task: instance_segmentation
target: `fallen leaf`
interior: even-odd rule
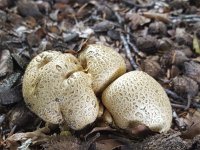
[[[72,30],[72,32],[75,32],[79,34],[79,37],[84,38],[88,38],[93,34],[94,34],[93,28],[92,30],[90,27],[86,27],[83,22],[80,22],[76,24]]]
[[[107,139],[103,140],[100,140],[96,142],[95,141],[96,149],[97,150],[113,150],[117,148],[118,148],[123,145],[124,144],[122,144],[118,141],[114,139]]]
[[[86,137],[88,137],[92,134],[98,132],[106,131],[110,132],[108,131],[113,132],[117,131],[115,130],[117,129],[114,129],[108,126],[104,127],[96,127],[91,130],[93,131],[91,131],[83,137],[86,139],[88,138]]]
[[[188,126],[186,131],[182,132],[182,137],[184,138],[191,139],[200,134],[200,112],[197,110],[190,109],[189,111],[183,120],[186,124]]]
[[[82,144],[81,146],[81,141],[79,139],[72,136],[65,136],[55,135],[57,136],[52,136],[50,140],[41,146],[46,150],[67,150],[65,149],[74,150],[80,150],[80,149],[84,150],[84,146]]]
[[[11,88],[12,88],[12,87],[20,77],[22,75],[19,73],[15,73],[11,74],[11,75],[0,82],[0,93],[2,93],[7,90]]]
[[[114,28],[114,24],[112,22],[108,21],[104,21],[100,22],[94,25],[92,28],[95,32],[104,32]]]
[[[17,6],[18,13],[22,16],[26,17],[31,16],[37,18],[42,16],[41,12],[40,12],[38,7],[36,3],[31,1],[24,1],[26,2],[22,1],[19,1],[17,5],[18,7]]]
[[[197,54],[200,54],[200,49],[199,40],[196,35],[194,35],[193,42],[193,48]]]
[[[11,143],[12,143],[20,141],[22,142],[27,140],[30,139],[31,139],[33,144],[35,144],[39,142],[41,143],[47,141],[49,138],[48,134],[47,136],[46,134],[50,132],[49,128],[43,127],[45,128],[41,128],[32,132],[20,133],[16,133],[10,136],[6,139],[6,142]]]
[[[193,58],[191,59],[195,62],[200,63],[200,55],[199,57]]]
[[[142,15],[147,18],[152,19],[158,20],[163,22],[166,23],[170,23],[171,21],[169,18],[168,14],[163,14],[151,12],[143,12]]]
[[[9,126],[11,129],[15,126],[17,126],[15,130],[15,131],[21,128],[25,129],[29,128],[35,124],[37,124],[34,122],[38,122],[35,120],[37,120],[36,115],[31,112],[25,105],[24,103],[19,103],[13,107],[7,114],[7,118],[9,122]]]
[[[138,26],[143,26],[145,24],[150,22],[150,19],[143,16],[137,13],[132,13],[134,12],[130,13],[132,12],[128,12],[125,17],[132,22],[129,23],[131,24],[131,28],[134,30],[138,28]]]
[[[5,76],[7,74],[12,72],[13,70],[13,64],[11,55],[9,51],[10,50],[3,50],[0,55],[0,77]]]
[[[0,104],[4,105],[8,105],[16,103],[23,100],[21,89],[21,88],[20,86],[16,86],[16,87],[6,90],[0,93]]]

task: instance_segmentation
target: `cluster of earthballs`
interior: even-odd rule
[[[55,124],[65,123],[71,128],[75,130],[79,130],[92,123],[97,119],[99,110],[99,103],[102,103],[113,118],[116,126],[122,129],[126,129],[131,127],[135,127],[140,124],[145,125],[153,131],[160,132],[165,132],[170,129],[172,118],[172,109],[168,98],[165,92],[159,83],[146,73],[141,71],[133,71],[126,73],[126,67],[125,62],[121,55],[111,48],[103,45],[93,44],[86,46],[79,52],[77,57],[68,53],[63,53],[56,51],[46,51],[41,53],[32,59],[25,72],[23,80],[23,93],[24,99],[28,107],[36,114],[45,121]],[[100,101],[96,98],[100,96]]]

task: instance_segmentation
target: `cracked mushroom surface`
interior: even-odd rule
[[[111,83],[116,79],[126,72],[126,65],[124,60],[122,56],[117,52],[113,49],[109,47],[99,44],[92,44],[88,45],[79,52],[79,56],[78,57],[83,67],[92,75],[93,79],[92,85],[93,89],[96,94],[100,93]]]
[[[123,75],[117,79],[107,87],[104,91],[102,95],[102,101],[105,106],[109,111],[113,117],[116,125],[121,128],[124,129],[131,127],[135,127],[141,124],[145,125],[153,131],[158,132],[165,132],[169,130],[171,125],[172,119],[172,109],[168,98],[164,90],[160,84],[154,79],[150,76],[144,72],[140,71],[132,71]]]
[[[91,76],[87,74],[82,71],[83,69],[79,61],[71,54],[64,54],[60,52],[54,51],[45,51],[36,56],[29,64],[25,72],[23,80],[23,93],[24,99],[28,107],[36,114],[41,118],[46,121],[52,123],[57,124],[65,122],[69,127],[75,130],[78,130],[83,128],[96,120],[98,114],[99,106],[97,99],[92,89],[92,81]]]

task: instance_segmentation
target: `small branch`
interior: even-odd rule
[[[189,94],[187,97],[187,105],[185,106],[186,105],[176,104],[171,103],[172,106],[178,108],[185,109],[183,110],[188,110],[190,108],[191,104],[191,97]],[[176,94],[176,93],[168,89],[165,89],[165,91],[167,94],[168,95],[174,99],[179,100],[183,102],[186,100],[184,99]]]
[[[184,99],[176,94],[176,93],[168,89],[165,89],[165,91],[167,94],[168,95],[174,99],[179,100],[183,102],[186,100]]]
[[[187,97],[187,105],[185,109],[186,110],[188,110],[190,108],[191,102],[191,96],[189,94]]]
[[[132,7],[141,8],[145,8],[149,9],[154,7],[155,5],[155,0],[154,0],[150,3],[145,5],[136,4],[134,1],[130,0],[123,0],[121,1],[128,5]]]
[[[128,43],[134,52],[138,55],[143,58],[145,57],[145,54],[139,51],[139,50],[134,43],[130,41],[130,33],[129,35],[130,31],[130,27],[127,27],[127,31],[128,33],[126,37]]]
[[[187,108],[188,107],[184,105],[171,103],[171,106],[175,108],[178,108],[186,110]]]
[[[187,126],[184,121],[180,119],[175,111],[173,109],[173,111],[172,115],[175,122],[177,126],[181,131],[185,130]]]
[[[192,15],[186,15],[172,16],[168,17],[170,18],[170,21],[171,19],[173,23],[180,22],[188,22],[192,23],[199,22],[200,20],[200,16],[198,15],[194,15],[190,14]]]
[[[126,39],[124,34],[121,32],[120,33],[120,38],[122,42],[123,43],[127,58],[129,59],[130,63],[133,68],[133,69],[138,70],[139,68],[132,56],[130,48],[128,43]],[[121,29],[123,27],[122,22],[123,24],[123,19],[121,17],[118,13],[119,12],[116,12],[114,13],[117,18],[118,22],[121,26]]]
[[[129,46],[123,33],[120,33],[120,37],[124,46],[127,58],[128,58],[130,62],[132,67],[136,70],[140,69],[139,68],[132,56],[131,53],[130,47]]]

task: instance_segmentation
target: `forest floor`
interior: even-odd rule
[[[200,0],[106,0],[40,0],[36,1],[16,0],[1,0],[0,3],[0,106],[0,147],[3,149],[19,149],[23,150],[34,149],[47,149],[51,150],[56,149],[63,150],[61,149],[118,150],[136,149],[153,150],[187,150],[200,149],[200,106],[200,94],[199,90],[200,78]],[[22,83],[23,75],[27,65],[33,57],[42,52],[48,50],[54,50],[64,52],[74,52],[78,51],[84,43],[90,44],[93,43],[100,43],[112,47],[126,59],[127,71],[136,70],[141,70],[147,73],[157,80],[163,87],[168,95],[173,109],[173,122],[170,131],[167,133],[158,134],[154,133],[137,136],[108,126],[98,126],[94,124],[87,128],[81,131],[61,132],[60,126],[53,126],[49,132],[43,131],[45,124],[46,123],[30,111],[25,105],[22,94]]]

